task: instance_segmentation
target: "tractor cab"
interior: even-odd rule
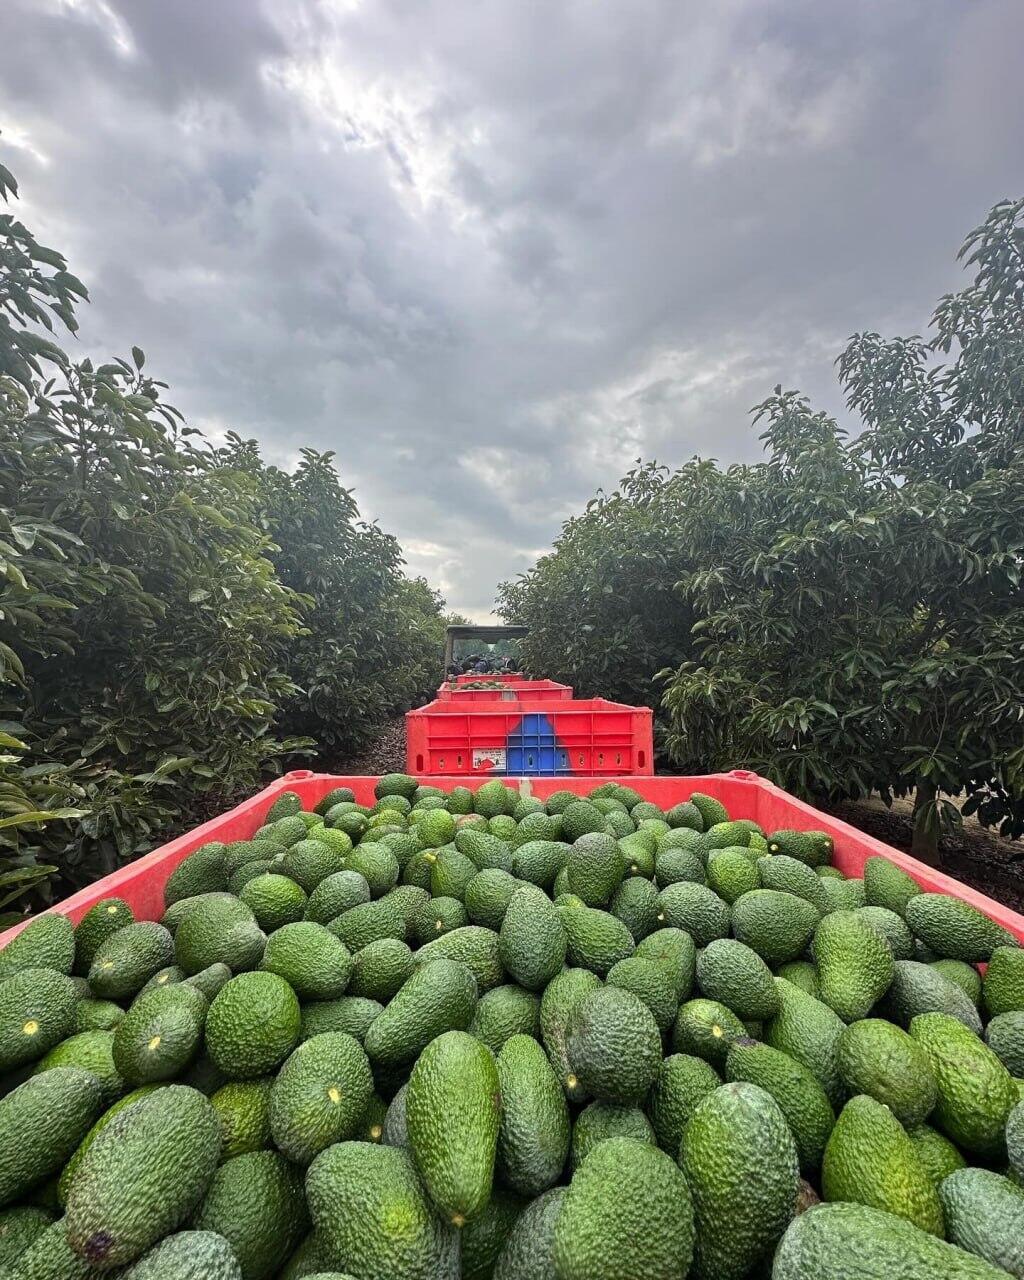
[[[512,625],[450,625],[446,630],[443,676],[446,681],[464,682],[494,678],[505,680],[523,675],[519,654],[520,641],[528,632],[528,627]]]

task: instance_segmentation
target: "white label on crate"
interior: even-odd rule
[[[506,750],[502,748],[482,748],[474,749],[472,753],[472,764],[473,770],[504,770],[506,766]]]

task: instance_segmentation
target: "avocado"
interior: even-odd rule
[[[983,998],[988,1017],[994,1017],[1004,1013],[1024,1010],[1024,948],[999,946],[993,950],[983,980]]]
[[[218,1163],[221,1147],[220,1124],[210,1102],[195,1090],[177,1084],[158,1089],[118,1113],[95,1138],[82,1159],[68,1189],[66,1212],[68,1240],[74,1252],[107,1270],[136,1260],[152,1245],[186,1221],[206,1191]]]
[[[60,1173],[57,1190],[58,1201],[62,1208],[66,1202],[68,1189],[82,1160],[92,1143],[114,1117],[160,1087],[156,1085],[143,1086],[124,1095],[100,1114],[78,1145]]]
[[[307,895],[311,895],[319,884],[329,876],[345,868],[344,852],[318,839],[311,838],[305,835],[288,847],[277,866],[279,872],[295,881]]]
[[[820,1204],[795,1217],[781,1241],[775,1257],[772,1280],[863,1280],[867,1277],[897,1277],[901,1280],[990,1280],[1007,1280],[1007,1273],[923,1231],[900,1217],[856,1203]]]
[[[87,911],[74,929],[75,953],[74,972],[82,976],[87,975],[96,952],[103,941],[113,933],[135,920],[132,910],[124,900],[118,897],[103,898]]]
[[[692,847],[681,847],[675,843],[659,848],[655,861],[655,879],[659,890],[673,883],[688,882],[706,885],[708,881],[706,867],[698,854]],[[670,837],[678,833],[669,833]]]
[[[942,1210],[935,1185],[906,1132],[887,1106],[865,1095],[857,1095],[845,1105],[829,1138],[822,1161],[821,1182],[824,1200],[861,1203],[905,1218],[921,1229],[941,1238],[944,1234]]]
[[[167,929],[156,923],[146,921],[126,925],[106,938],[97,950],[88,974],[89,985],[95,996],[105,999],[122,1000],[137,993],[157,971],[174,961],[174,941]]]
[[[113,1034],[113,1061],[124,1080],[131,1087],[175,1078],[193,1061],[201,1045],[209,1005],[205,996],[195,987],[180,983],[169,987],[155,988],[137,999]]]
[[[674,1052],[700,1057],[718,1066],[724,1065],[729,1048],[733,1041],[746,1035],[746,1029],[740,1019],[729,1009],[718,1001],[696,998],[681,1005],[674,1027],[672,1042]]]
[[[938,1100],[933,1114],[935,1122],[960,1148],[988,1157],[999,1158],[1005,1150],[1004,1131],[1007,1119],[1017,1100],[1016,1090],[1010,1074],[992,1051],[957,1019],[941,1013],[926,1013],[914,1018],[910,1026],[910,1035],[928,1055],[938,1087]]]
[[[514,984],[507,984],[488,991],[478,1001],[469,1032],[497,1054],[512,1035],[522,1034],[540,1039],[540,997]]]
[[[397,856],[385,842],[381,841],[359,845],[348,854],[345,860],[345,869],[363,876],[369,886],[372,899],[380,898],[397,885],[401,870]]]
[[[282,977],[301,1000],[332,1000],[341,997],[346,991],[353,970],[353,958],[347,947],[325,927],[308,920],[281,926],[268,937],[260,966],[261,970]]]
[[[307,1173],[306,1190],[311,1216],[330,1265],[365,1280],[395,1280],[396,1276],[416,1280],[433,1280],[458,1274],[458,1233],[441,1222],[434,1213],[408,1153],[390,1146],[348,1141],[330,1147],[315,1160]]]
[[[407,925],[405,916],[396,902],[387,897],[350,907],[326,926],[353,954],[373,941],[386,938],[406,939]]]
[[[216,1171],[192,1223],[200,1231],[216,1233],[228,1242],[239,1264],[243,1280],[272,1280],[309,1227],[301,1172],[276,1151],[258,1151],[237,1156],[223,1163]]]
[[[417,943],[425,943],[453,929],[466,925],[469,921],[466,907],[457,898],[441,897],[426,900],[413,915],[411,932]]]
[[[888,945],[894,960],[913,958],[915,953],[915,941],[909,928],[899,915],[883,907],[873,906],[856,907],[856,914],[868,922]],[[939,963],[958,963],[940,961]]]
[[[870,905],[884,907],[905,918],[908,901],[922,892],[920,886],[904,871],[888,859],[881,856],[873,856],[866,859],[863,870],[866,902]]]
[[[789,893],[805,899],[823,913],[829,905],[821,880],[807,864],[783,854],[762,857],[756,864],[761,888]]]
[[[915,935],[939,956],[963,960],[971,963],[989,960],[997,947],[1018,947],[1017,939],[967,902],[942,893],[920,893],[907,903],[905,914],[907,923]]]
[[[222,1160],[271,1147],[270,1101],[274,1078],[267,1076],[255,1080],[245,1081],[232,1081],[224,1085],[210,1097],[211,1104],[217,1113],[222,1133]]]
[[[690,882],[678,882],[669,885],[660,891],[658,899],[660,913],[664,914],[664,922],[667,926],[681,929],[689,933],[697,947],[704,947],[714,939],[728,937],[730,930],[730,907],[711,888]]]
[[[301,1010],[299,1038],[303,1042],[316,1035],[332,1031],[348,1032],[363,1044],[368,1029],[384,1007],[380,1002],[362,997],[346,996],[335,1001],[317,1002],[305,1005]]]
[[[624,1277],[643,1277],[647,1280],[681,1280],[689,1270],[694,1244],[694,1212],[686,1177],[672,1159],[653,1145],[628,1137],[614,1137],[596,1145],[574,1174],[555,1225],[555,1263],[558,1280],[620,1280]]]
[[[460,1230],[460,1248],[461,1280],[491,1280],[495,1264],[524,1206],[523,1199],[497,1186],[484,1209]]]
[[[407,944],[397,939],[388,938],[378,940],[361,949],[353,958],[352,971],[347,991],[350,996],[358,996],[376,1001],[382,1004],[387,1004],[414,971],[415,963],[412,951]]]
[[[0,949],[0,981],[30,969],[48,969],[70,977],[74,966],[76,951],[74,930],[70,920],[65,916],[58,914],[43,914],[31,920],[17,936]]]
[[[507,862],[500,862],[501,869],[512,873],[518,880],[528,882],[553,893],[553,886],[563,879],[568,886],[568,871],[567,864],[570,846],[558,840],[532,840],[516,848]],[[495,865],[497,859],[491,859],[491,866]]]
[[[522,1196],[533,1197],[548,1189],[559,1179],[568,1153],[570,1137],[569,1113],[561,1084],[541,1045],[528,1035],[515,1034],[508,1039],[498,1054],[496,1063],[502,1108],[497,1147],[497,1169],[504,1183]]]
[[[612,986],[605,986],[588,995],[573,1009],[566,1046],[570,1075],[566,1081],[571,1087],[576,1082],[597,1100],[626,1105],[638,1102],[645,1096],[656,1076],[662,1060],[661,1037],[656,1021],[647,1007],[631,992]]]
[[[28,1206],[7,1209],[0,1212],[0,1269],[11,1266],[17,1259],[51,1224],[53,1220],[49,1213],[39,1208]]]
[[[854,911],[836,911],[822,918],[814,934],[814,953],[819,972],[820,998],[846,1022],[864,1018],[888,989],[894,975],[894,965],[892,953],[888,945],[862,916]]]
[[[368,1058],[357,1040],[345,1032],[328,1032],[310,1038],[298,1046],[283,1064],[272,1087],[270,1103],[270,1126],[274,1144],[291,1162],[307,1166],[326,1147],[353,1137],[373,1092],[373,1078]]]
[[[225,985],[211,1004],[206,1022],[206,1048],[215,1065],[231,1079],[254,1079],[276,1070],[297,1045],[300,1026],[300,1011],[298,999],[289,984],[277,974],[261,972],[239,974]]]
[[[866,1094],[889,1107],[895,1117],[910,1130],[923,1124],[933,1109],[937,1100],[937,1085],[929,1057],[918,1043],[899,1027],[883,1019],[869,1018],[851,1024],[842,1032],[837,1045],[837,1066],[844,1084],[851,1095]]]
[[[997,1015],[989,1022],[985,1031],[985,1042],[1013,1076],[1019,1077],[1024,1075],[1024,1011],[1015,1011]]]
[[[725,1084],[698,1104],[682,1136],[680,1162],[689,1183],[695,1208],[696,1244],[693,1276],[700,1280],[730,1280],[744,1276],[772,1249],[789,1222],[796,1201],[799,1178],[797,1150],[783,1113],[770,1095],[753,1084]]]
[[[771,968],[801,957],[811,939],[820,920],[819,911],[804,898],[775,890],[757,889],[745,894],[734,903],[732,909],[732,931],[735,937],[756,952]]]
[[[675,1159],[678,1155],[682,1133],[698,1103],[721,1085],[722,1081],[714,1069],[705,1059],[677,1052],[664,1059],[650,1092],[647,1107],[659,1146]]]
[[[921,1161],[936,1187],[954,1170],[965,1167],[966,1162],[954,1144],[936,1130],[927,1125],[921,1125],[907,1131]]]
[[[484,829],[475,829],[463,826],[457,830],[454,839],[455,848],[472,862],[478,871],[488,869],[499,869],[507,873],[513,871],[513,850],[510,844]],[[552,879],[554,874],[553,869],[551,873]]]
[[[711,851],[708,858],[706,878],[708,888],[730,906],[746,893],[759,889],[761,882],[758,868],[746,848],[728,847]]]
[[[730,1082],[746,1082],[760,1087],[774,1099],[785,1117],[795,1141],[801,1169],[810,1173],[818,1168],[835,1122],[835,1114],[821,1084],[811,1071],[787,1054],[751,1039],[742,1037],[731,1044],[725,1063],[725,1079]]]
[[[695,975],[696,959],[696,947],[690,935],[681,929],[667,927],[657,929],[637,944],[636,956],[653,960],[672,977],[679,1002],[687,1000],[692,992]]]
[[[219,842],[212,842],[200,846],[182,860],[170,875],[164,887],[164,905],[169,906],[180,900],[203,893],[222,891],[227,887],[227,871],[225,861],[225,845]]]
[[[1024,1275],[1024,1188],[989,1170],[978,1168],[965,1168],[949,1173],[939,1189],[949,1241],[1015,1276]]]
[[[823,831],[799,831],[787,829],[781,829],[772,832],[767,836],[769,852],[773,855],[781,854],[803,862],[812,868],[830,863],[833,851],[833,838]]]
[[[568,1053],[569,1030],[578,1008],[587,996],[601,987],[601,980],[589,970],[577,968],[567,968],[553,978],[545,990],[541,1000],[540,1020],[542,1040],[556,1073],[569,1100],[578,1103],[586,1100],[588,1094],[570,1068]]]
[[[207,1231],[183,1231],[166,1238],[143,1256],[125,1276],[123,1280],[243,1280],[243,1273],[230,1244],[222,1235]]]
[[[782,979],[776,978],[776,984],[781,1003],[780,1012],[765,1025],[763,1038],[770,1046],[788,1054],[809,1069],[821,1083],[832,1105],[836,1106],[843,1098],[843,1086],[837,1063],[838,1042],[845,1029],[845,1024],[829,1006]]]
[[[399,1065],[414,1061],[434,1038],[449,1030],[465,1030],[471,1023],[477,1000],[477,985],[472,973],[465,964],[449,959],[438,959],[419,967],[367,1029],[364,1044],[371,1061],[387,1065]],[[461,931],[455,932],[438,941],[447,941]]]
[[[96,1030],[74,1034],[53,1048],[34,1067],[33,1076],[58,1067],[77,1067],[95,1076],[101,1087],[103,1106],[112,1105],[126,1090],[126,1083],[118,1069],[113,1055],[114,1033],[110,1031]]]
[[[815,998],[819,998],[820,990],[817,970],[814,964],[808,961],[796,960],[779,966],[776,970],[776,976],[785,980]]]
[[[255,969],[260,963],[266,943],[266,938],[250,908],[239,899],[219,895],[202,899],[180,922],[174,935],[174,957],[177,964],[190,976],[218,963],[226,964],[234,973]],[[130,926],[116,935],[104,946],[110,946],[139,926]]]
[[[306,892],[291,878],[279,874],[265,873],[249,879],[240,890],[239,897],[252,911],[259,927],[268,933],[284,925],[303,920],[308,903]]]
[[[569,891],[577,895],[590,907],[605,907],[624,876],[624,862],[617,840],[600,829],[596,829],[577,837],[568,852],[567,867]],[[566,816],[572,811],[572,805]]]
[[[27,968],[0,982],[0,1072],[6,1072],[33,1062],[42,1057],[71,1031],[76,1016],[77,994],[71,978],[54,970]]]
[[[438,959],[460,962],[471,971],[480,994],[502,984],[506,978],[501,959],[499,935],[493,931],[476,925],[467,925],[452,931],[419,948],[414,957],[418,969]]]
[[[1005,1137],[1010,1167],[1019,1179],[1024,1179],[1024,1098],[1014,1106],[1007,1120],[1005,1131]]]
[[[593,1149],[602,1142],[615,1137],[632,1138],[651,1145],[657,1145],[655,1132],[651,1123],[640,1108],[603,1102],[591,1102],[579,1113],[572,1128],[572,1136],[570,1154],[570,1167],[574,1173]]]
[[[614,916],[603,910],[582,905],[568,905],[557,907],[564,927],[567,940],[566,962],[571,966],[586,968],[603,978],[618,961],[632,955],[635,950],[635,943],[627,927]]]
[[[101,1085],[94,1075],[76,1067],[59,1067],[31,1077],[0,1100],[0,1209],[17,1201],[46,1178],[59,1171],[72,1154],[102,1110],[103,1100]]]
[[[716,939],[708,944],[697,959],[696,973],[698,985],[707,998],[720,1001],[742,1019],[762,1020],[773,1017],[780,1007],[780,1000],[771,971],[758,954],[744,944],[732,939]]]
[[[16,1261],[0,1269],[0,1280],[101,1280],[112,1273],[101,1271],[73,1252],[68,1244],[65,1219],[60,1219],[43,1231],[19,1256]]]
[[[694,791],[689,798],[689,803],[699,812],[704,831],[716,824],[729,821],[729,815],[725,807],[719,800],[704,793]]]
[[[451,896],[462,902],[469,883],[480,870],[473,861],[459,852],[453,844],[436,851],[436,855],[431,869],[429,888],[432,897]]]
[[[513,893],[504,916],[499,937],[499,957],[507,973],[520,985],[531,990],[541,991],[564,966],[567,947],[566,931],[558,910],[543,891],[535,886],[524,883]]]
[[[554,1232],[567,1189],[560,1185],[544,1193],[532,1201],[523,1209],[510,1231],[494,1267],[493,1280],[556,1280],[554,1256]]]
[[[633,875],[622,881],[614,893],[608,911],[625,924],[636,944],[658,929],[658,891],[648,879]]]
[[[652,1013],[659,1028],[663,1032],[672,1026],[678,1011],[679,1003],[672,974],[654,960],[634,955],[616,963],[607,975],[607,984],[630,991],[640,999]]]
[[[490,1051],[468,1033],[456,1030],[442,1033],[421,1052],[411,1074],[406,1099],[406,1123],[410,1150],[430,1198],[443,1219],[458,1227],[480,1212],[490,1198],[501,1115],[501,1099],[496,1063]]]
[[[306,903],[304,918],[325,926],[351,908],[371,901],[370,888],[365,878],[356,871],[346,869],[333,873],[320,882],[309,896]]]
[[[893,979],[880,1010],[885,1017],[905,1028],[909,1026],[914,1017],[922,1013],[938,1012],[957,1018],[967,1029],[980,1036],[983,1029],[976,1007],[964,991],[928,963],[913,961],[895,961]]]
[[[488,928],[494,931],[500,931],[508,905],[513,894],[519,886],[515,878],[506,871],[496,868],[485,868],[470,880],[466,887],[464,901],[466,911],[471,922]]]

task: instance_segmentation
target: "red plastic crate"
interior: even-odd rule
[[[492,700],[466,708],[460,701],[436,701],[407,714],[407,770],[415,775],[570,776],[579,775],[611,777],[648,774],[653,760],[653,714],[650,708],[640,708],[598,699],[570,700],[544,704],[525,699],[513,705]]]
[[[860,877],[867,857],[883,855],[911,875],[925,891],[946,893],[977,907],[1024,943],[1024,917],[956,880],[818,810],[751,772],[739,770],[726,774],[674,777],[624,777],[622,781],[665,809],[684,801],[697,789],[722,801],[732,817],[754,819],[768,832],[781,828],[826,830],[834,839],[834,864],[849,877]],[[163,889],[172,871],[190,852],[208,841],[229,841],[248,838],[262,825],[267,811],[284,790],[296,791],[308,808],[337,786],[351,787],[358,802],[373,803],[376,776],[343,777],[298,770],[284,776],[236,808],[205,823],[50,908],[77,921],[102,898],[118,895],[128,902],[139,919],[159,919],[163,912]],[[523,794],[545,799],[559,789],[585,794],[608,779],[602,776],[506,778],[506,783]],[[424,780],[447,790],[457,785],[476,789],[489,779],[481,775],[432,777]],[[20,924],[0,935],[0,948],[25,926]]]
[[[500,689],[475,689],[447,683],[438,688],[437,701],[472,702],[515,701],[528,699],[533,702],[557,702],[573,700],[573,690],[571,686],[545,679],[531,680],[519,679]],[[489,676],[479,676],[478,680],[491,680]]]

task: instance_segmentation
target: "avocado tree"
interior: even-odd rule
[[[691,602],[673,586],[692,561],[679,524],[675,483],[665,468],[652,464],[638,464],[611,494],[597,493],[583,513],[566,521],[553,549],[525,574],[499,586],[497,609],[507,622],[528,625],[531,631],[520,644],[520,655],[527,669],[573,685],[579,696],[603,696],[627,702],[647,702],[652,697],[652,675],[667,664],[680,662],[693,651],[690,633],[693,617]]]
[[[932,858],[941,824],[959,816],[947,796],[967,792],[963,810],[1015,837],[1024,831],[1024,600],[1021,588],[1024,533],[1024,201],[997,205],[960,252],[975,272],[969,287],[940,300],[929,341],[857,335],[839,358],[839,370],[850,408],[861,417],[864,428],[850,439],[800,396],[778,390],[759,409],[768,463],[718,474],[719,503],[712,519],[689,517],[697,563],[678,585],[699,615],[700,656],[668,673],[664,701],[669,718],[668,748],[675,759],[718,765],[746,763],[800,792],[834,797],[915,792],[915,852]]]
[[[1024,830],[1024,403],[1024,201],[999,203],[960,251],[972,274],[967,287],[940,300],[928,339],[856,335],[839,358],[838,371],[854,421],[848,433],[796,392],[777,389],[755,412],[766,454],[764,462],[726,467],[698,457],[673,472],[642,463],[610,497],[599,493],[530,571],[499,589],[499,608],[508,621],[528,623],[527,657],[538,671],[566,679],[588,693],[604,693],[658,707],[661,749],[675,767],[694,772],[747,765],[801,795],[830,799],[913,794],[915,801],[914,849],[931,859],[942,825],[960,819],[951,798],[967,793],[961,809],[1015,837]]]

